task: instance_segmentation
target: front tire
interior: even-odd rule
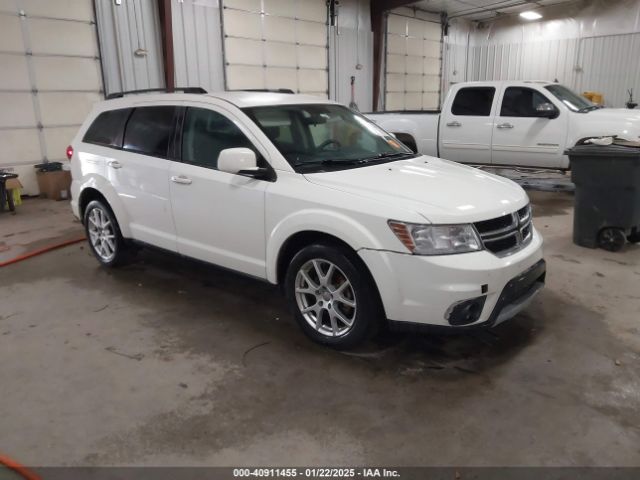
[[[116,219],[110,208],[104,202],[97,200],[93,200],[87,205],[84,215],[84,224],[87,238],[91,249],[94,255],[103,266],[110,267],[114,267],[124,264],[128,259],[128,252]]]
[[[375,285],[364,265],[356,255],[345,247],[336,245],[314,244],[301,249],[292,259],[285,278],[285,291],[288,302],[297,322],[305,334],[318,343],[341,349],[349,349],[365,341],[376,333],[382,321],[383,313]]]

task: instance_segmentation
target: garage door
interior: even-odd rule
[[[295,0],[223,0],[223,21],[226,88],[230,90],[245,89],[270,89],[287,88],[296,92],[328,97],[327,9],[325,1]]]
[[[0,0],[0,103],[0,168],[11,170],[19,174],[27,194],[38,194],[33,165],[45,161],[66,161],[65,150],[93,103],[101,98],[101,77],[92,0],[59,0],[55,1],[29,0]]]
[[[385,110],[423,110],[438,109],[440,104],[441,64],[441,27],[440,23],[390,13],[387,20],[385,76]]]

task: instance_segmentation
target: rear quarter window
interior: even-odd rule
[[[122,147],[124,130],[128,118],[132,110],[130,108],[105,111],[98,115],[86,132],[83,138],[83,142],[94,144],[114,147],[118,148]]]
[[[490,116],[495,91],[495,87],[466,87],[459,90],[454,99],[451,110],[453,115],[464,116]]]

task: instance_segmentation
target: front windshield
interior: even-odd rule
[[[591,102],[584,97],[574,92],[563,85],[555,84],[544,87],[553,94],[558,99],[571,110],[575,112],[587,112],[599,108],[599,106]]]
[[[392,136],[361,115],[339,105],[323,104],[305,104],[301,105],[285,105],[248,108],[244,110],[256,123],[293,167],[305,169],[333,167],[344,168],[364,165],[368,163],[387,161],[414,156],[413,152]]]

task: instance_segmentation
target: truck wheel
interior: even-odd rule
[[[383,318],[382,308],[376,292],[376,288],[365,267],[357,256],[346,248],[335,245],[315,244],[304,248],[295,255],[290,264],[285,279],[285,293],[290,307],[299,325],[305,334],[318,343],[341,349],[349,349],[361,343],[376,333]]]
[[[84,215],[84,226],[91,250],[101,264],[108,267],[114,267],[124,264],[129,258],[127,248],[114,215],[109,207],[99,200],[94,200],[87,205]]]
[[[620,251],[626,243],[626,236],[624,230],[619,228],[605,228],[600,231],[598,238],[598,246],[603,249],[608,251],[615,252]]]
[[[627,238],[627,240],[631,243],[640,243],[640,229],[634,229]]]

